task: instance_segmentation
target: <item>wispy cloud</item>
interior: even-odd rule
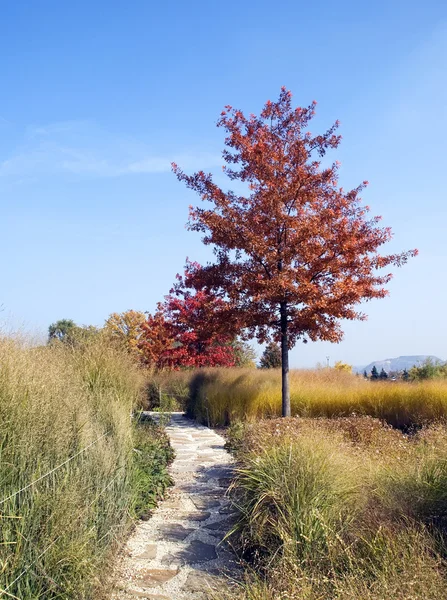
[[[187,170],[211,168],[222,163],[222,159],[218,154],[204,153],[183,153],[174,155],[170,158],[166,158],[150,156],[129,164],[125,168],[125,173],[153,173],[170,171],[172,162],[177,163]]]
[[[177,162],[187,169],[205,169],[220,165],[222,160],[219,155],[208,152],[188,152],[177,149],[159,155],[135,140],[122,139],[102,130],[92,123],[86,122],[62,122],[31,128],[23,135],[23,143],[14,153],[0,161],[0,177],[29,177],[68,174],[93,177],[115,177],[119,176],[169,172],[172,162]]]

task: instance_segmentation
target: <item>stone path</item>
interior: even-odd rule
[[[176,455],[170,471],[175,483],[166,499],[162,502],[148,521],[140,522],[127,544],[125,555],[119,567],[119,581],[113,596],[114,600],[146,599],[151,600],[197,600],[206,598],[210,591],[223,590],[239,570],[234,556],[222,540],[232,523],[231,508],[225,494],[232,474],[232,458],[224,449],[224,439],[210,429],[188,420],[180,413],[172,413],[170,422],[166,429]],[[149,413],[154,418],[158,418],[158,413]]]

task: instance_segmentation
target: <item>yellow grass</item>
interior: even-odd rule
[[[290,374],[290,382],[292,415],[316,417],[321,416],[346,416],[351,414],[368,415],[382,419],[395,427],[404,428],[447,417],[447,381],[439,380],[416,383],[396,382],[372,382],[363,378],[329,369],[314,370],[293,370]],[[203,369],[189,372],[189,397],[187,403],[188,414],[202,421],[215,425],[231,423],[235,421],[277,416],[281,415],[281,370],[229,369]],[[177,378],[185,384],[185,373],[171,373],[170,386],[174,389]]]
[[[80,348],[68,348],[58,344],[51,347],[31,348],[15,340],[3,338],[0,342],[0,589],[19,598],[98,598],[101,568],[116,540],[128,524],[128,508],[132,501],[132,433],[131,412],[140,397],[143,382],[140,375],[125,355],[109,348],[99,339]]]

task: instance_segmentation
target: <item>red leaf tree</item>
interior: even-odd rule
[[[173,169],[178,178],[212,205],[208,208],[198,207],[190,209],[189,229],[204,233],[203,242],[214,246],[216,261],[199,269],[190,269],[186,284],[197,289],[209,288],[230,302],[247,334],[256,336],[261,343],[272,339],[281,342],[282,362],[282,409],[284,417],[290,415],[289,370],[288,351],[300,339],[340,341],[343,335],[340,325],[342,319],[366,319],[365,315],[354,308],[359,302],[388,295],[385,287],[393,275],[381,269],[391,265],[400,266],[418,251],[389,255],[380,255],[377,250],[392,237],[391,229],[379,227],[379,217],[368,218],[369,208],[361,204],[360,193],[367,182],[348,192],[337,186],[339,163],[323,166],[320,160],[328,150],[337,148],[342,138],[337,134],[338,122],[323,134],[315,135],[308,131],[308,125],[315,113],[316,102],[305,108],[292,108],[290,92],[282,88],[278,101],[266,103],[260,115],[248,117],[227,105],[217,124],[227,133],[223,157],[227,164],[223,168],[230,180],[243,182],[248,189],[246,196],[224,190],[214,183],[211,175],[201,171],[189,176],[173,163]]]
[[[214,367],[219,366],[230,367],[236,365],[236,352],[232,343],[235,337],[234,330],[229,328],[228,324],[224,327],[225,320],[224,315],[227,305],[224,301],[206,289],[199,290],[193,293],[183,287],[183,279],[178,276],[178,283],[162,303],[158,304],[157,311],[154,316],[149,315],[144,327],[140,345],[146,362],[160,368]],[[200,265],[190,264],[195,273],[199,271]]]

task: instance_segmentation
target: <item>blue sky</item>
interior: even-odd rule
[[[396,272],[389,298],[366,305],[369,321],[345,324],[345,341],[337,345],[319,343],[297,346],[291,353],[294,367],[341,359],[357,365],[402,354],[434,354],[447,359],[445,305],[446,224],[447,46],[447,11],[444,2],[321,2],[206,1],[155,3],[139,1],[15,2],[7,0],[1,4],[0,35],[1,76],[0,127],[1,287],[2,319],[9,326],[44,332],[51,321],[69,317],[81,324],[101,324],[110,312],[130,309],[153,310],[183,266],[186,257],[205,262],[209,254],[197,235],[184,229],[189,205],[197,199],[169,173],[172,159],[189,172],[197,169],[220,170],[223,132],[214,126],[223,105],[231,104],[248,112],[258,112],[266,100],[275,98],[283,84],[293,92],[296,105],[319,101],[314,130],[323,129],[340,118],[343,142],[334,157],[342,162],[341,177],[344,187],[353,187],[366,178],[371,182],[363,200],[396,232],[389,251],[418,247],[421,255]]]

